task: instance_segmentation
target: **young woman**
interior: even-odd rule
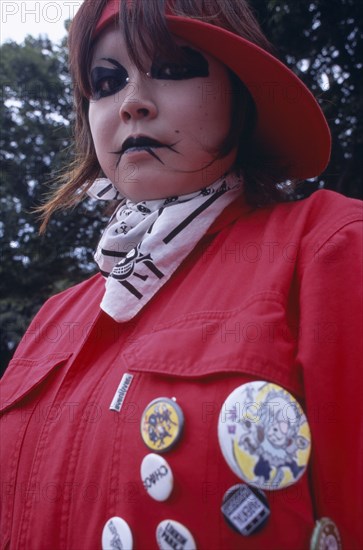
[[[98,199],[118,201],[95,254],[101,273],[49,300],[32,322],[2,381],[2,549],[77,549],[97,548],[254,549],[360,548],[362,544],[362,439],[361,303],[361,204],[324,189],[299,202],[283,201],[294,180],[317,176],[328,165],[331,134],[318,104],[298,78],[268,52],[270,47],[244,0],[85,0],[71,26],[69,46],[75,96],[77,160],[60,188],[44,208],[44,223],[56,209],[76,204],[87,192]]]

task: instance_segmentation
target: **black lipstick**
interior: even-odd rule
[[[112,153],[120,156],[117,162],[116,166],[117,168],[121,160],[122,156],[127,150],[131,149],[135,149],[144,150],[152,156],[161,163],[165,164],[153,150],[157,148],[166,148],[174,152],[180,154],[173,148],[177,143],[169,144],[162,143],[152,138],[145,136],[140,136],[138,137],[129,137],[124,141],[120,150],[112,152]]]

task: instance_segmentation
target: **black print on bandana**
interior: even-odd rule
[[[225,180],[217,190],[211,189],[213,188],[203,188],[201,191],[201,195],[203,196],[207,196],[215,194],[215,193],[222,194],[228,190],[228,188],[226,183]]]
[[[160,280],[164,275],[155,265],[150,254],[145,255],[140,252],[139,245],[127,253],[126,257],[116,264],[111,273],[110,276],[117,280],[132,294],[140,300],[143,296],[127,279],[132,276],[136,277],[143,281],[147,280],[149,276],[140,274],[135,271],[136,264],[142,263]]]
[[[166,236],[163,240],[164,244],[168,244],[191,223],[196,218],[214,202],[229,189],[224,181],[217,191],[210,195],[209,190],[205,189],[201,191],[201,196],[208,196],[207,200],[203,203],[188,216]]]
[[[137,210],[143,214],[150,214],[151,212],[151,210],[150,209],[146,207],[145,203],[141,203],[137,204]]]
[[[141,242],[139,245],[128,252],[126,256],[115,265],[109,276],[116,280],[135,297],[140,300],[144,297],[142,293],[135,285],[135,279],[140,281],[140,285],[148,279],[149,275],[144,275],[136,271],[137,264],[141,263],[145,265],[153,275],[160,279],[164,277],[164,273],[157,268],[150,253],[144,254],[140,252]],[[228,186],[224,180],[221,185],[214,192],[206,188],[201,191],[201,195],[207,199],[187,216],[168,234],[163,238],[163,242],[166,246],[192,223],[198,216],[228,190]],[[150,211],[144,202],[137,205],[138,212],[146,216]],[[174,202],[178,197],[171,197],[165,201],[164,206],[159,209],[157,218],[159,218],[168,202]],[[126,232],[126,223],[122,222],[117,229],[121,233]],[[151,234],[156,221],[148,229],[147,234]],[[132,276],[133,283],[129,282]],[[127,209],[123,214],[128,214]]]
[[[129,232],[129,227],[127,225],[123,220],[118,227],[118,228],[115,229],[115,233],[118,234],[127,234],[128,230]]]

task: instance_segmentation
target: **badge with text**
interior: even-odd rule
[[[317,521],[311,539],[310,550],[342,550],[342,546],[339,532],[337,527],[335,523],[329,518],[324,517]]]
[[[219,444],[224,458],[234,473],[248,484],[262,489],[275,490],[284,488],[297,482],[306,470],[311,450],[311,438],[309,426],[305,415],[299,404],[291,394],[278,385],[263,381],[256,381],[241,385],[230,394],[222,406],[219,418],[218,431]]]
[[[132,550],[133,546],[133,539],[131,531],[128,525],[125,520],[119,517],[113,517],[107,521],[104,527],[102,535],[102,550],[123,550],[125,549]]]
[[[160,550],[196,550],[196,545],[194,537],[187,527],[175,520],[171,520],[167,519],[159,523],[156,530],[156,538],[158,546]]]
[[[161,456],[154,453],[151,453],[144,457],[142,462],[140,472],[143,485],[150,497],[158,501],[164,501],[168,499],[173,489],[174,480],[172,471],[167,461]]]
[[[161,397],[154,400],[147,406],[142,415],[141,422],[141,434],[144,442],[148,448],[156,452],[164,452],[169,450],[177,443],[181,436],[184,424],[184,418],[182,410],[175,400],[164,397]]]
[[[224,495],[221,510],[228,524],[235,530],[242,535],[247,536],[251,535],[259,531],[265,524],[269,518],[270,512],[267,500],[264,494],[261,490],[250,487],[244,484],[239,484],[230,488]]]

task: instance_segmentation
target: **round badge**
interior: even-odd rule
[[[160,501],[164,501],[168,499],[173,489],[173,473],[167,461],[161,456],[154,453],[150,453],[143,459],[140,472],[142,481],[145,489],[154,500]]]
[[[150,450],[161,453],[170,450],[177,442],[180,438],[184,424],[184,418],[183,413],[179,405],[173,400],[165,397],[161,397],[154,400],[147,406],[142,415],[141,422],[141,433],[143,441]]]
[[[102,535],[102,549],[105,550],[124,550],[122,549],[132,550],[133,546],[133,540],[132,533],[126,521],[119,517],[113,517],[107,521],[104,527]]]
[[[160,550],[173,550],[177,549],[188,550],[196,550],[196,545],[195,540],[189,529],[179,522],[174,520],[164,520],[157,525],[156,534],[156,539]]]
[[[331,519],[327,518],[323,518],[317,521],[312,535],[310,546],[310,550],[341,550],[342,546],[340,536],[338,529],[336,525]]]
[[[306,470],[311,448],[311,438],[309,426],[305,415],[299,404],[291,394],[278,385],[263,381],[257,381],[241,385],[228,396],[221,409],[218,424],[218,437],[221,450],[226,461],[234,473],[248,484],[262,489],[275,490],[284,488],[297,482]]]

